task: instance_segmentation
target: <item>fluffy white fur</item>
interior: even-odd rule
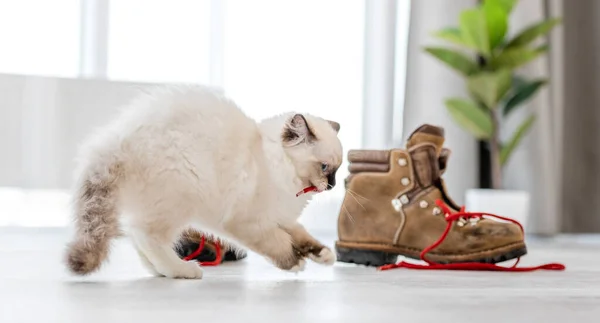
[[[327,188],[342,160],[342,148],[338,137],[336,123],[306,114],[287,113],[257,123],[242,112],[232,101],[204,87],[161,89],[144,95],[127,107],[122,115],[87,141],[82,150],[75,200],[75,216],[77,233],[67,252],[67,265],[75,274],[87,274],[98,269],[108,255],[110,241],[119,235],[121,219],[127,220],[131,229],[129,233],[143,261],[153,273],[175,278],[202,278],[202,270],[196,263],[182,261],[173,250],[173,244],[185,228],[191,226],[233,241],[270,259],[278,267],[287,270],[302,270],[305,257],[321,263],[333,264],[335,255],[310,235],[296,220],[314,193],[309,193],[296,198],[297,191],[314,184],[321,191]]]

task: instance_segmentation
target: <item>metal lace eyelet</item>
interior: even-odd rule
[[[402,195],[401,197],[400,195],[400,202],[404,205],[408,204],[409,202],[409,200],[407,196],[406,195]]]
[[[394,199],[391,201],[392,205],[397,212],[401,210],[402,205],[401,201],[398,199]]]

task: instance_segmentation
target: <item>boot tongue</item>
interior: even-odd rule
[[[439,157],[445,140],[444,135],[444,130],[443,128],[427,124],[424,124],[415,130],[409,137],[407,141],[407,149],[411,150],[410,149],[419,145],[425,144],[434,145],[436,152],[436,157]]]
[[[450,150],[442,147],[445,141],[443,128],[427,124],[424,124],[415,130],[409,137],[407,141],[407,148],[410,152],[414,167],[417,182],[422,189],[435,185],[441,191],[443,202],[456,211],[460,208],[449,197],[444,182],[440,177],[445,171],[450,154]]]
[[[443,171],[440,161],[440,156],[444,142],[444,132],[443,128],[425,124],[416,129],[409,137],[407,141],[407,148],[410,154],[413,164],[415,178],[421,189],[425,189],[436,183],[440,178]]]

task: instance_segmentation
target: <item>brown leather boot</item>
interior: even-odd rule
[[[424,124],[409,137],[406,150],[396,149],[389,151],[363,150],[352,150],[348,152],[350,174],[346,180],[346,195],[338,218],[338,233],[339,239],[336,243],[338,261],[376,266],[395,263],[399,255],[419,259],[421,252],[440,238],[448,225],[443,209],[436,205],[436,201],[442,201],[452,213],[459,211],[459,207],[449,198],[442,177],[451,151],[442,147],[444,142],[444,129]],[[495,263],[519,257],[527,253],[522,232],[518,225],[484,218],[472,218],[454,222],[445,240],[425,256],[428,261],[439,263],[477,262]]]

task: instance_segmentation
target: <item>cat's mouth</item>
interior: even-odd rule
[[[306,187],[296,194],[297,197],[304,194],[311,192],[320,193],[326,190],[327,190],[328,186],[327,182],[319,181],[316,183],[311,180],[309,180]]]
[[[301,195],[305,194],[312,191],[320,192],[320,191],[316,186],[312,185],[305,188],[297,193],[296,196],[297,197]]]

